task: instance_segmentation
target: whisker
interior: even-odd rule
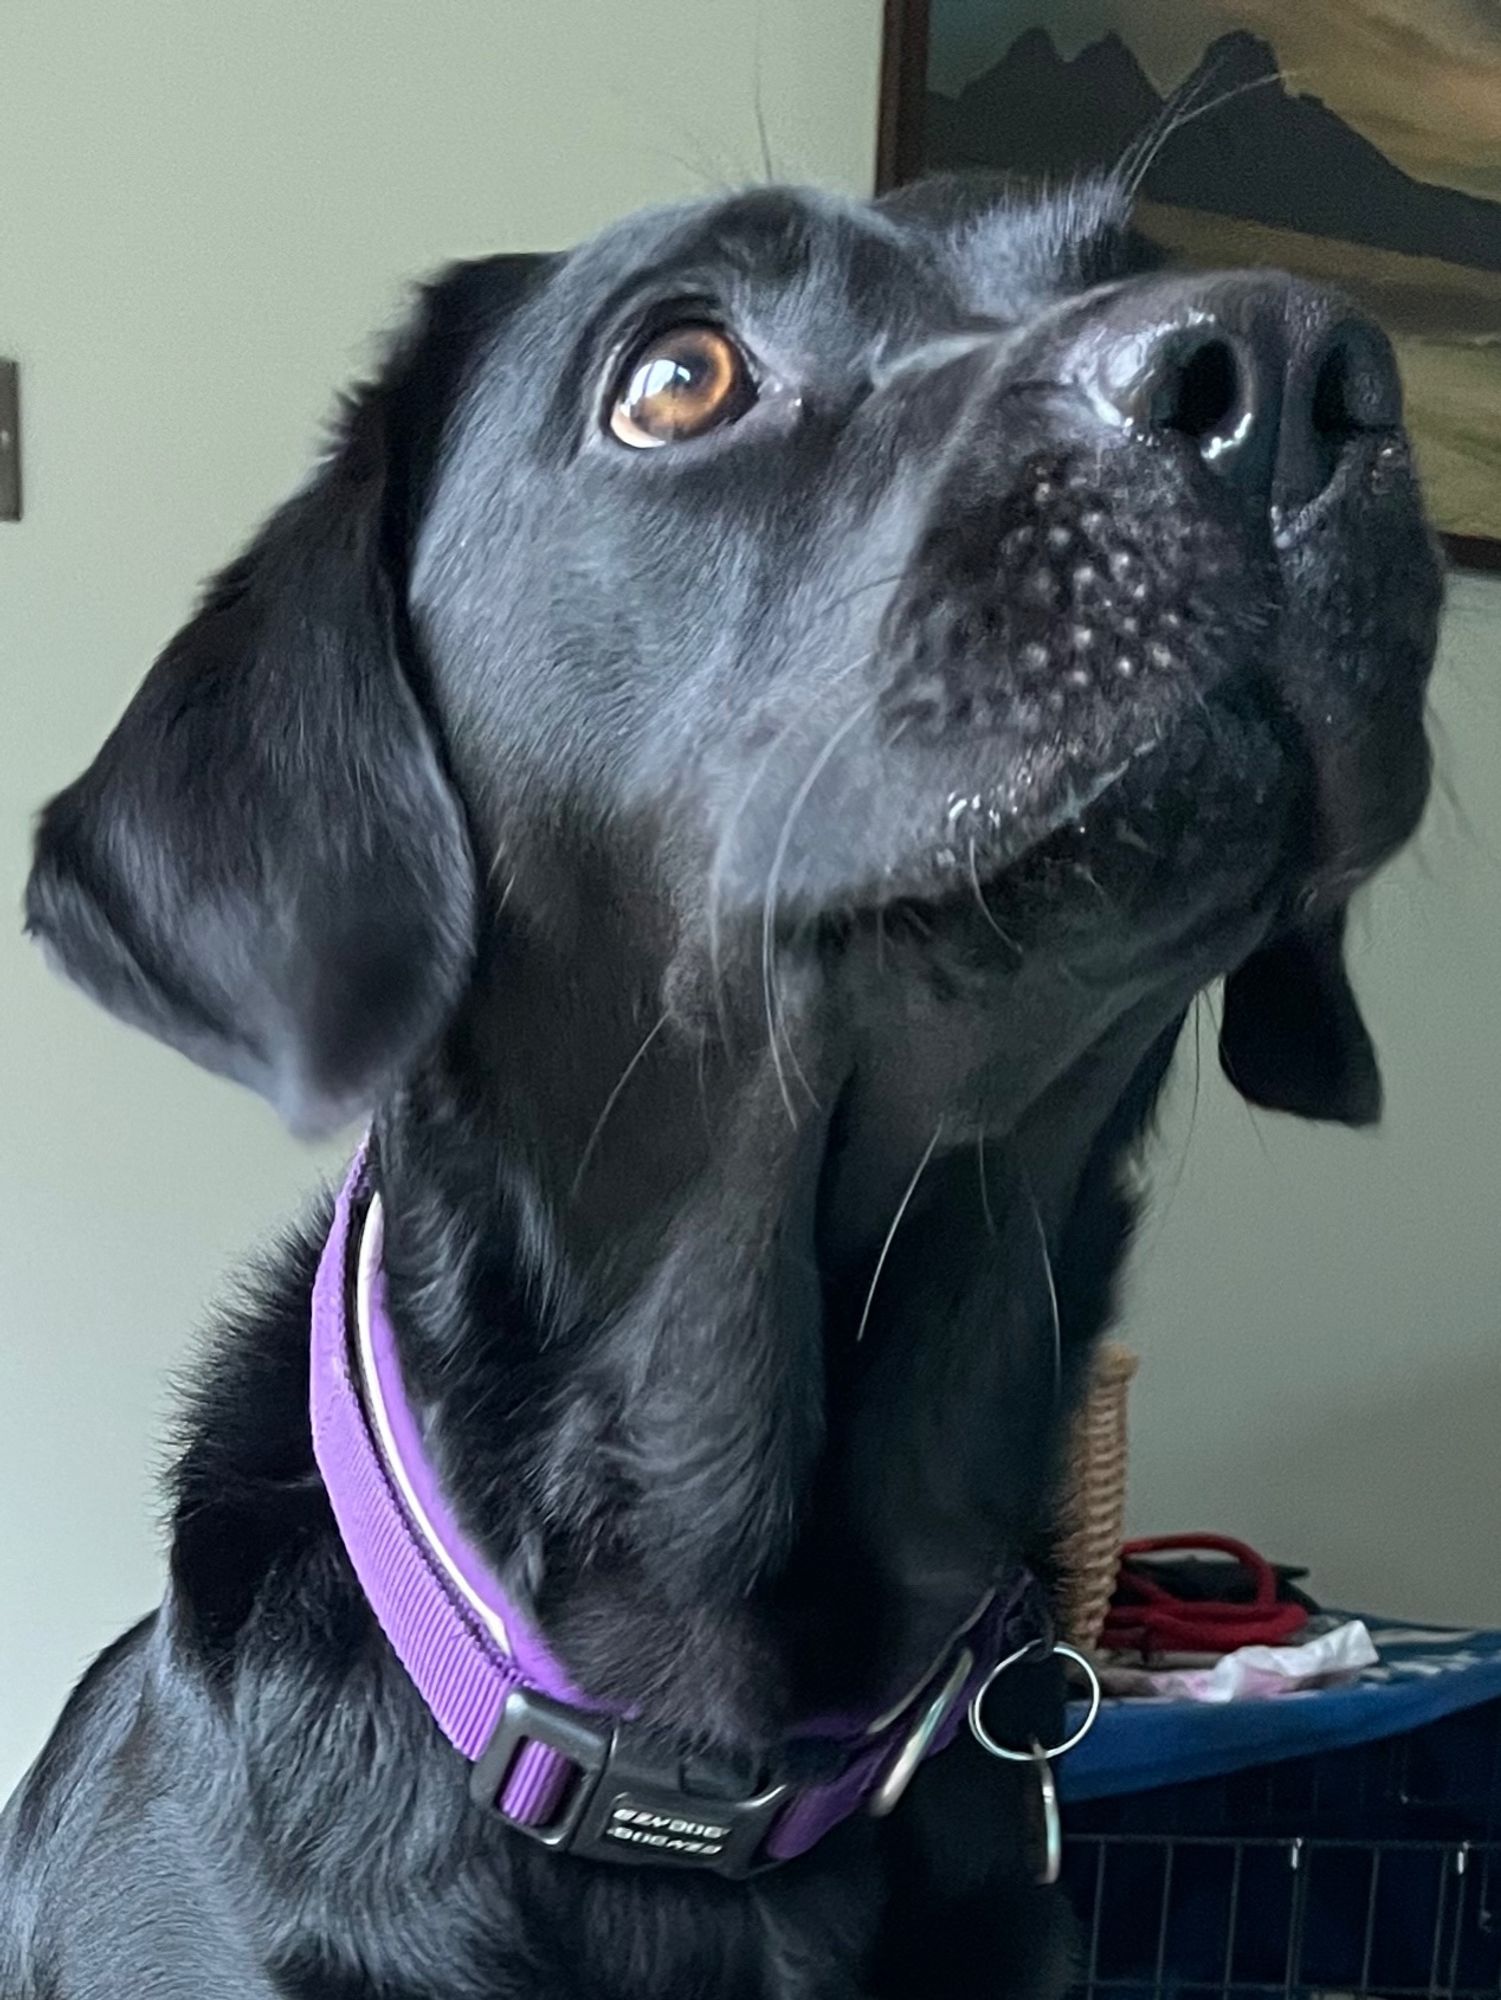
[[[1074,872],[1077,878],[1083,880],[1089,887],[1100,903],[1108,909],[1112,909],[1116,907],[1113,901],[1090,867],[1084,863],[1074,863]]]
[[[887,1233],[877,1260],[856,1335],[856,1344],[863,1342],[880,1278],[897,1232],[942,1134],[944,1123],[940,1120],[902,1197]]]
[[[874,654],[865,649],[835,672],[830,682],[808,690],[805,699],[779,728],[754,767],[716,843],[714,859],[710,871],[708,902],[708,934],[711,978],[722,1044],[729,1045],[729,1027],[724,998],[721,918],[725,869],[739,824],[778,753],[813,705],[832,686],[836,686],[871,663]]]
[[[586,1143],[570,1188],[569,1201],[576,1200],[606,1124],[636,1070],[671,1017],[670,1010],[662,1015],[650,1030],[626,1066],[620,1078],[610,1093]]]
[[[1034,1219],[1049,1296],[1053,1349],[1055,1401],[1061,1397],[1062,1379],[1062,1339],[1061,1320],[1053,1264],[1041,1212],[1029,1180],[1023,1175],[1023,1185]]]
[[[732,175],[721,161],[716,162],[705,156],[694,157],[657,147],[654,152],[664,161],[682,169],[689,178],[700,184],[707,195],[731,196],[740,185],[744,176]]]
[[[764,108],[761,34],[762,18],[758,15],[754,59],[753,108],[765,184],[769,186],[776,182],[777,176],[770,146]]]
[[[988,1236],[993,1240],[998,1240],[998,1231],[990,1199],[986,1159],[986,1137],[983,1131],[977,1134],[976,1154],[980,1200]]]
[[[984,894],[978,873],[977,852],[976,842],[972,836],[969,846],[969,874],[976,902],[986,922],[1003,944],[1020,960],[1023,955],[1018,942],[1006,932],[995,917]]]
[[[1202,990],[1194,995],[1190,1009],[1193,1033],[1193,1085],[1185,1126],[1172,1173],[1154,1177],[1150,1207],[1142,1219],[1151,1226],[1143,1228],[1139,1247],[1136,1253],[1138,1264],[1144,1266],[1155,1255],[1186,1174],[1192,1143],[1198,1120],[1203,1084],[1203,1027],[1208,1005],[1208,994]]]
[[[732,197],[755,179],[749,163],[742,155],[732,159],[712,145],[704,129],[686,120],[673,118],[666,121],[663,128],[663,142],[649,148],[654,157],[679,167],[708,194]]]
[[[1272,1154],[1258,1109],[1237,1090],[1235,1097],[1267,1163],[1271,1163]],[[1206,990],[1203,996],[1218,1042],[1223,1040],[1223,1011],[1216,1011],[1213,996]]]
[[[762,922],[762,979],[763,1001],[768,1031],[768,1043],[782,1098],[790,1121],[795,1130],[800,1120],[788,1087],[784,1057],[811,1108],[817,1110],[819,1100],[802,1067],[785,1024],[785,1014],[782,1008],[780,988],[776,976],[776,950],[774,933]]]
[[[1130,198],[1135,198],[1147,173],[1179,126],[1181,120],[1202,98],[1211,87],[1218,65],[1205,73],[1197,73],[1185,80],[1165,100],[1159,113],[1137,137],[1128,143],[1116,172]]]
[[[1116,171],[1128,196],[1133,199],[1139,195],[1146,177],[1170,141],[1180,132],[1199,119],[1217,112],[1244,95],[1279,84],[1285,86],[1301,73],[1279,69],[1273,73],[1244,82],[1204,102],[1196,102],[1198,95],[1212,84],[1213,74],[1195,80],[1198,88],[1181,99],[1170,98],[1159,121],[1147,129],[1143,138],[1132,142]],[[1138,147],[1142,149],[1140,158],[1133,157]]]
[[[1180,84],[1167,98],[1154,118],[1127,142],[1110,177],[1130,199],[1135,197],[1145,176],[1176,128],[1176,121],[1195,101],[1210,82],[1210,77],[1196,74]]]
[[[712,1145],[715,1135],[708,1097],[707,1080],[707,1038],[702,1035],[698,1036],[696,1070],[697,1090],[701,1119],[705,1140]]]
[[[775,940],[774,935],[776,895],[797,820],[818,780],[849,733],[873,711],[878,697],[872,695],[856,706],[831,735],[801,783],[789,806],[768,873],[762,911],[762,985],[770,1048],[787,1114],[795,1127],[799,1120],[789,1093],[782,1063],[774,977]],[[798,1073],[811,1103],[816,1104],[816,1097],[805,1079]]]

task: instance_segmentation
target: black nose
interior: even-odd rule
[[[1276,515],[1290,515],[1322,494],[1355,439],[1401,426],[1402,396],[1395,360],[1387,336],[1338,296],[1280,275],[1230,274],[1186,281],[1152,281],[1114,293],[1075,350],[1091,385],[1111,408],[1142,434],[1187,438],[1215,472]]]

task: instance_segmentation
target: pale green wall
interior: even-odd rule
[[[360,364],[408,279],[457,254],[564,244],[632,206],[761,176],[758,96],[776,171],[856,189],[869,185],[874,149],[881,0],[115,0],[10,0],[0,48],[0,350],[24,363],[27,520],[0,530],[0,913],[18,909],[29,812],[84,763],[204,576],[303,472],[335,388]],[[4,1796],[88,1655],[158,1595],[152,1469],[162,1458],[165,1383],[226,1266],[289,1211],[315,1169],[257,1104],[105,1019],[47,976],[8,913],[0,924],[0,1790]]]
[[[27,390],[28,520],[0,530],[0,909],[17,905],[28,811],[82,764],[205,574],[300,473],[332,387],[361,361],[406,277],[457,253],[561,243],[636,203],[759,172],[755,77],[778,171],[854,187],[869,178],[880,0],[547,0],[363,0],[359,9],[276,0],[213,8],[192,0],[21,0],[6,10],[0,144],[0,352],[20,354]],[[1180,1181],[1181,1129],[1169,1131],[1130,1329],[1149,1356],[1138,1393],[1137,1513],[1143,1525],[1240,1527],[1317,1561],[1326,1584],[1398,1608],[1501,1614],[1491,1442],[1501,1418],[1501,1252],[1496,997],[1501,990],[1501,591],[1466,586],[1456,605],[1438,703],[1472,834],[1441,808],[1411,861],[1374,898],[1357,966],[1392,1085],[1389,1129],[1377,1138],[1310,1135],[1246,1115],[1207,1065],[1189,1166]],[[0,1793],[22,1767],[86,1656],[156,1596],[152,1469],[161,1460],[165,1383],[226,1266],[287,1212],[316,1169],[256,1104],[110,1023],[46,977],[9,925],[0,925]]]
[[[1352,966],[1389,1086],[1385,1124],[1373,1134],[1351,1134],[1250,1112],[1219,1077],[1206,1013],[1198,1113],[1192,1117],[1193,1049],[1189,1039],[1157,1161],[1155,1213],[1144,1227],[1126,1331],[1145,1356],[1137,1387],[1133,1522],[1142,1533],[1207,1528],[1246,1535],[1280,1558],[1311,1560],[1319,1587],[1345,1601],[1418,1617],[1501,1621],[1501,583],[1468,577],[1455,581],[1433,699],[1442,787],[1414,846],[1365,898],[1352,933]]]

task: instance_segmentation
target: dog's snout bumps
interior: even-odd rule
[[[1022,739],[1086,729],[1090,714],[1150,699],[1164,682],[1177,690],[1225,648],[1225,582],[1238,555],[1232,523],[1201,507],[1189,521],[1157,522],[1142,512],[1127,518],[1083,456],[1042,451],[1028,459],[1006,493],[943,512],[914,563],[912,583],[889,613],[885,653],[892,666],[882,701],[887,730],[936,740],[957,731],[998,732]]]

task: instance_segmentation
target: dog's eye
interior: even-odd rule
[[[607,419],[614,438],[633,448],[648,448],[696,438],[741,417],[756,399],[755,383],[743,352],[728,334],[709,324],[687,324],[656,336],[630,360],[622,374]]]

